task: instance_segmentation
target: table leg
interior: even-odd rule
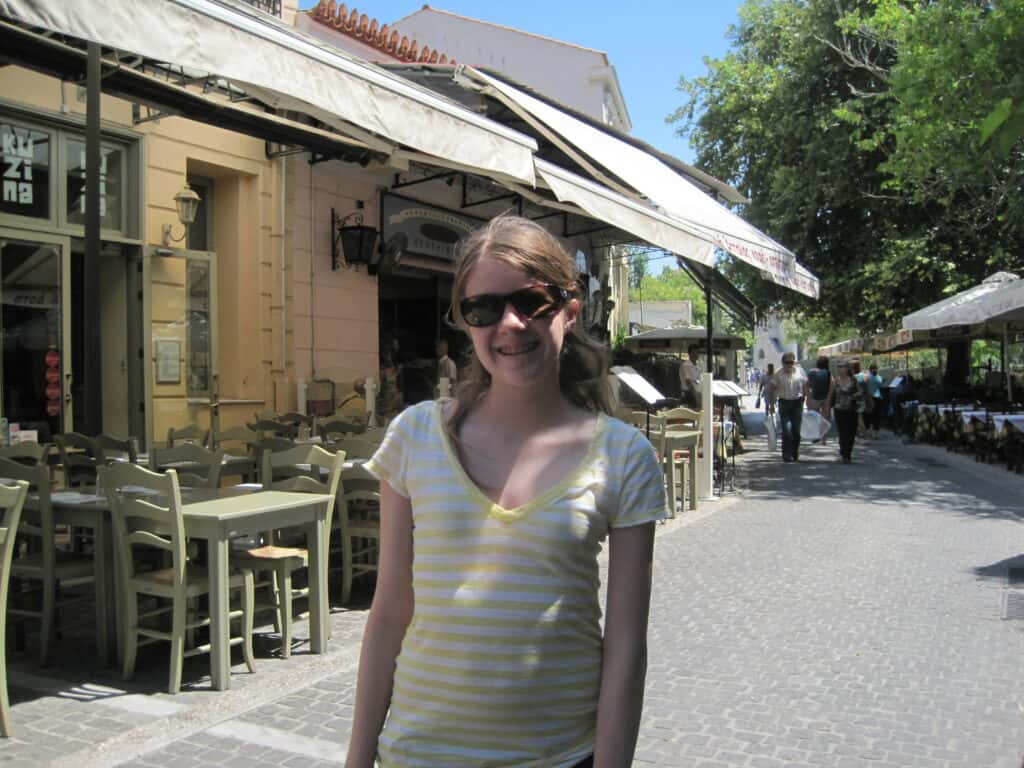
[[[95,593],[97,632],[97,651],[100,664],[113,667],[117,663],[119,643],[110,641],[119,637],[116,621],[114,591],[117,583],[113,576],[113,559],[111,534],[107,520],[107,512],[97,511],[93,523],[94,589]]]
[[[691,451],[691,460],[689,464],[690,479],[689,486],[690,497],[689,502],[689,510],[697,510],[697,467],[698,463],[697,459],[699,443],[699,439],[694,441]],[[686,499],[683,503],[686,504]]]
[[[316,521],[307,528],[307,542],[309,557],[308,571],[309,575],[310,648],[313,653],[325,653],[329,634],[329,617],[327,567],[328,556],[327,503],[319,504]]]
[[[229,542],[225,537],[208,540],[209,607],[210,615],[210,658],[212,687],[216,690],[227,690],[230,686],[229,603],[229,589],[228,568]]]
[[[670,515],[673,519],[676,515],[676,466],[671,441],[666,438],[666,444],[664,460],[664,475],[667,480],[667,498]]]

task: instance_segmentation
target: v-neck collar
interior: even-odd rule
[[[469,475],[461,461],[449,435],[444,428],[444,417],[441,401],[436,401],[434,409],[434,427],[438,432],[448,460],[461,483],[479,501],[487,507],[489,514],[497,518],[509,521],[520,518],[534,508],[554,499],[576,480],[583,470],[591,464],[606,425],[606,415],[599,411],[597,415],[597,422],[585,453],[579,463],[562,478],[552,486],[526,502],[513,508],[505,508],[490,498]]]

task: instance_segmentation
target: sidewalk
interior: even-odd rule
[[[1024,567],[1024,478],[930,446],[904,445],[892,437],[856,446],[853,466],[838,464],[836,445],[804,445],[797,464],[783,464],[754,433],[737,464],[739,491],[658,527],[647,696],[636,765],[717,768],[861,768],[1019,768],[1024,754],[1024,611],[1016,618],[1001,618],[1009,567]],[[66,663],[40,671],[31,652],[8,651],[15,738],[0,742],[0,764],[27,766],[307,766],[340,766],[350,725],[359,645],[366,616],[365,605],[355,610],[334,609],[329,653],[315,657],[299,647],[288,662],[274,657],[274,638],[265,638],[257,647],[258,673],[250,676],[241,662],[233,668],[231,692],[210,691],[205,658],[186,661],[184,692],[174,697],[156,692],[165,685],[166,663],[161,646],[145,649],[138,679],[125,685],[114,670],[94,670],[91,648],[67,637],[57,646]]]

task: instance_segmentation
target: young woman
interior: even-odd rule
[[[393,766],[622,767],[632,763],[643,700],[654,522],[667,516],[663,476],[652,448],[640,432],[606,415],[604,354],[579,330],[576,263],[547,231],[526,219],[501,216],[463,242],[453,287],[452,318],[471,338],[475,356],[453,400],[417,404],[396,418],[368,468],[381,479],[381,546],[377,586],[363,641],[347,767]],[[604,629],[600,624],[598,553],[606,536],[610,545]]]
[[[858,425],[858,417],[862,395],[862,389],[852,372],[850,364],[841,361],[837,367],[837,375],[833,380],[829,392],[828,401],[839,435],[839,449],[842,462],[848,464],[852,462],[852,452]]]

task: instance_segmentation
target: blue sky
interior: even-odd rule
[[[676,87],[680,76],[692,77],[704,73],[703,56],[721,57],[728,49],[726,30],[736,20],[741,0],[592,0],[519,0],[515,2],[487,3],[470,0],[447,0],[432,3],[433,7],[529,31],[606,52],[617,72],[633,124],[633,134],[662,150],[692,162],[693,155],[687,141],[674,135],[675,127],[664,121],[682,102]],[[384,22],[392,22],[422,7],[422,0],[349,0],[348,6]],[[315,4],[314,0],[300,0],[304,9]]]

